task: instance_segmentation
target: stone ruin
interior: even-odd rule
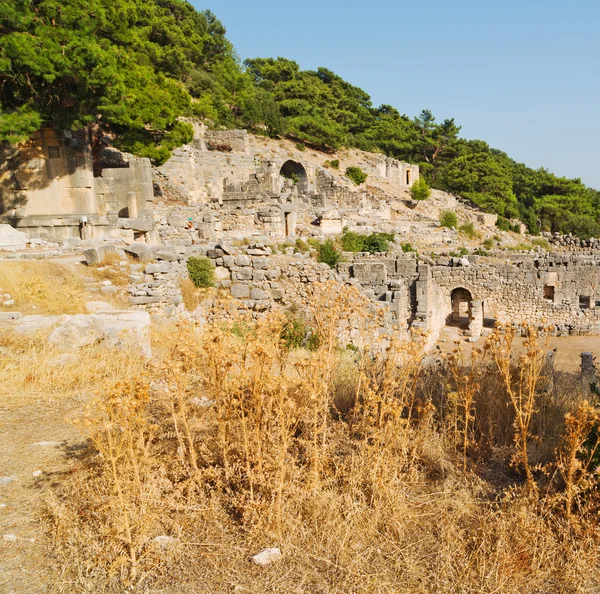
[[[378,187],[358,188],[320,165],[273,143],[263,146],[244,131],[209,131],[197,124],[194,142],[177,149],[163,166],[153,169],[148,161],[105,148],[96,164],[86,143],[80,136],[45,127],[19,149],[4,149],[0,163],[0,249],[23,249],[26,243],[42,240],[87,248],[86,258],[91,262],[100,258],[101,241],[129,245],[131,254],[143,262],[130,274],[130,306],[156,314],[178,316],[184,313],[179,282],[187,276],[186,261],[190,256],[207,255],[215,265],[217,285],[235,298],[236,307],[257,316],[272,307],[302,304],[308,284],[326,279],[351,284],[371,299],[372,308],[382,311],[382,333],[406,333],[411,327],[427,330],[431,347],[445,325],[454,326],[475,340],[496,323],[552,325],[556,334],[600,334],[600,253],[592,249],[597,244],[577,245],[577,251],[528,254],[493,253],[488,256],[418,258],[415,253],[402,253],[397,244],[389,254],[348,254],[334,271],[289,247],[275,254],[268,245],[289,238],[338,234],[349,221],[369,221],[375,230],[388,223],[393,230],[395,212],[385,188],[395,188],[402,195],[419,176],[418,168],[377,154],[357,156],[357,163],[380,183]],[[482,224],[494,223],[493,215],[473,211],[472,219]],[[45,253],[60,256],[60,250]],[[430,205],[417,205],[417,211]]]

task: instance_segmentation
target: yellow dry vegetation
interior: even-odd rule
[[[159,592],[414,593],[465,593],[596,592],[600,554],[596,460],[599,415],[597,408],[576,395],[564,396],[544,371],[543,341],[531,329],[526,350],[516,359],[512,354],[513,330],[500,327],[473,360],[464,361],[458,348],[442,366],[423,368],[423,336],[386,340],[378,336],[376,321],[354,289],[329,283],[312,287],[305,322],[310,341],[300,339],[299,324],[276,312],[259,319],[207,324],[201,334],[192,326],[174,330],[155,363],[106,386],[75,422],[90,443],[58,490],[47,498],[44,510],[58,573],[52,587],[54,592]],[[251,565],[249,557],[264,547],[280,546],[284,558],[265,569]],[[346,348],[351,333],[359,347]]]
[[[55,314],[76,314],[84,311],[85,293],[85,287],[83,281],[66,267],[56,262],[40,261],[21,261],[17,262],[0,262],[0,296],[8,292],[14,300],[14,305],[7,307],[0,307],[5,310],[18,310],[24,313]]]

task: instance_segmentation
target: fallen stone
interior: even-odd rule
[[[152,542],[159,548],[163,550],[168,548],[172,546],[177,542],[176,538],[165,535],[159,535],[152,539]]]
[[[104,245],[100,246],[87,249],[83,252],[86,262],[88,266],[100,264],[104,260],[107,255],[117,253],[116,247],[113,245]]]
[[[85,304],[85,308],[87,312],[92,314],[102,312],[109,311],[113,311],[114,307],[110,304],[106,302],[100,301],[90,301]]]
[[[160,249],[155,252],[155,258],[158,260],[173,262],[180,260],[180,255],[172,251],[167,250],[163,249]]]
[[[225,255],[230,255],[232,256],[238,253],[237,249],[235,247],[228,243],[223,242],[217,246],[216,247],[224,252]]]
[[[153,259],[154,255],[154,250],[150,245],[138,243],[134,243],[124,248],[125,253],[135,259],[142,261],[149,261]]]
[[[116,287],[112,285],[105,285],[100,288],[100,292],[103,294],[108,294],[106,295],[112,294],[116,294],[117,292],[117,287]]]
[[[268,548],[264,549],[257,554],[251,557],[251,561],[256,565],[262,566],[266,566],[282,558],[282,554],[279,548],[273,547],[275,548]]]
[[[48,364],[53,367],[64,366],[76,362],[78,358],[76,354],[70,353],[63,353],[49,360]]]
[[[20,312],[0,312],[0,322],[6,320],[15,320],[19,319],[23,317],[23,314]]]
[[[26,234],[13,228],[11,225],[5,224],[0,224],[0,250],[13,251],[26,249],[28,238]]]
[[[99,342],[104,338],[102,326],[94,315],[79,314],[69,318],[65,323],[59,326],[52,331],[48,340],[50,344],[64,351],[76,351],[86,346]]]

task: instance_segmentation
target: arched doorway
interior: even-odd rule
[[[288,159],[282,166],[280,170],[280,176],[290,181],[299,193],[308,193],[308,176],[304,166],[300,163]]]
[[[471,294],[467,289],[460,287],[453,289],[450,296],[451,302],[451,312],[447,319],[447,324],[467,329],[472,318],[471,306],[473,299]]]

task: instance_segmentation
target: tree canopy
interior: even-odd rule
[[[210,10],[198,12],[185,0],[14,0],[0,4],[0,142],[17,143],[27,138],[45,122],[72,129],[106,130],[113,134],[117,146],[161,163],[169,157],[173,148],[191,140],[191,127],[178,119],[182,116],[197,116],[223,127],[241,127],[274,137],[285,135],[326,151],[350,146],[418,164],[429,186],[463,195],[485,209],[507,219],[520,217],[532,231],[547,230],[574,233],[582,237],[600,236],[600,193],[576,179],[560,178],[544,169],[534,170],[480,141],[460,138],[460,127],[453,118],[439,122],[428,108],[412,119],[389,105],[373,106],[369,95],[328,69],[302,70],[296,62],[285,58],[253,58],[241,63],[226,35],[225,27]]]

